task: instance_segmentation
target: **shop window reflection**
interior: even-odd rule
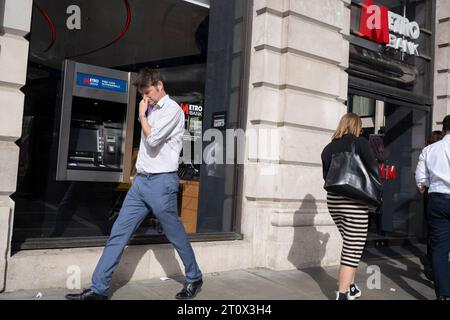
[[[124,1],[120,0],[77,1],[81,14],[80,29],[67,29],[66,21],[69,16],[66,11],[73,1],[36,0],[39,7],[44,10],[50,21],[34,6],[30,35],[26,36],[31,41],[26,86],[22,89],[25,94],[23,133],[17,143],[21,149],[18,173],[17,192],[12,196],[16,203],[13,238],[14,250],[20,249],[24,243],[42,238],[75,238],[107,236],[116,218],[130,184],[83,182],[60,182],[55,180],[60,112],[61,73],[63,61],[70,56],[78,62],[126,71],[136,72],[143,67],[158,68],[165,78],[169,95],[182,106],[188,106],[185,111],[187,135],[183,138],[192,144],[200,142],[204,131],[212,126],[206,119],[219,106],[222,111],[239,109],[240,99],[231,101],[229,96],[240,92],[244,54],[247,6],[247,1],[239,0],[223,1],[219,0],[205,1],[209,6],[200,6],[190,2],[179,0]],[[199,227],[199,222],[208,220],[212,214],[217,220],[230,220],[234,207],[227,204],[225,195],[210,195],[213,191],[209,177],[200,175],[203,169],[200,164],[181,163],[180,170],[179,214],[189,234],[203,232]],[[137,236],[164,234],[158,222],[150,213],[136,233]],[[213,212],[209,207],[199,210],[200,199],[208,197],[219,205]],[[219,188],[236,175],[234,165],[232,170],[214,184]],[[135,159],[140,138],[140,131],[136,121],[133,142]],[[207,227],[209,232],[231,232],[231,228],[218,225],[214,228]],[[220,88],[207,85],[207,76],[220,84]],[[239,121],[230,118],[229,122],[238,127]],[[233,82],[237,87],[222,86]],[[237,61],[240,68],[232,68]],[[201,190],[202,182],[206,187]]]
[[[356,104],[361,101],[372,100],[376,106],[374,115],[371,122],[364,121],[363,136],[369,140],[373,153],[378,160],[383,183],[383,203],[380,209],[371,213],[369,240],[408,238],[422,239],[426,231],[423,224],[424,214],[422,203],[422,198],[415,185],[414,174],[420,152],[424,146],[427,123],[428,112],[394,103],[388,103],[365,97],[359,99],[357,95],[350,95],[349,100],[353,102],[349,107],[349,112],[357,112],[364,109]]]

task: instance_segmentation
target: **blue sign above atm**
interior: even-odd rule
[[[127,91],[127,81],[109,78],[88,74],[81,73],[77,73],[77,85],[87,87],[98,89],[107,90],[126,93]]]

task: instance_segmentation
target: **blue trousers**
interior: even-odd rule
[[[92,277],[92,284],[91,288],[96,294],[107,295],[109,288],[112,275],[119,263],[125,247],[133,234],[137,229],[151,209],[153,213],[160,222],[167,238],[174,246],[183,262],[185,269],[186,280],[189,282],[194,282],[202,279],[202,274],[196,261],[194,253],[183,225],[178,216],[177,203],[177,194],[179,186],[179,180],[176,173],[165,173],[161,174],[154,174],[144,175],[138,174],[134,179],[131,187],[127,194],[121,209],[119,215],[112,228],[111,233],[103,252]]]
[[[429,195],[427,211],[430,230],[433,274],[434,274],[435,290],[437,296],[441,296],[450,297],[450,281],[449,264],[450,242],[450,196],[448,197],[438,194],[431,193]]]

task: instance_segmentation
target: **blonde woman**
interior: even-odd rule
[[[343,239],[343,246],[341,256],[341,264],[339,272],[339,288],[336,296],[336,300],[352,300],[361,296],[361,292],[355,283],[355,276],[357,268],[363,252],[367,237],[369,213],[368,212],[368,205],[340,195],[328,192],[327,197],[327,203],[329,211]],[[333,154],[343,152],[350,152],[354,142],[356,151],[359,155],[368,171],[379,179],[379,171],[376,160],[371,150],[369,143],[366,139],[359,137],[362,132],[362,122],[359,116],[353,113],[348,113],[342,117],[330,143],[324,149],[321,155],[323,168],[323,178],[326,179],[331,162]]]

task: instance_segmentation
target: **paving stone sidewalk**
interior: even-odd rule
[[[203,287],[196,300],[321,300],[334,299],[338,276],[338,266],[321,268],[317,267],[298,270],[276,271],[260,268],[205,274]],[[405,247],[395,247],[380,249],[368,249],[357,273],[357,283],[363,293],[361,300],[435,300],[433,283],[426,278],[423,272],[424,252],[424,246]],[[174,299],[174,295],[182,288],[182,277],[177,277],[166,280],[154,279],[129,283],[122,285],[113,284],[111,292],[111,300],[163,300]],[[46,289],[30,291],[22,291],[0,294],[0,299],[29,300],[62,300],[68,289]],[[37,298],[39,292],[43,295]]]

